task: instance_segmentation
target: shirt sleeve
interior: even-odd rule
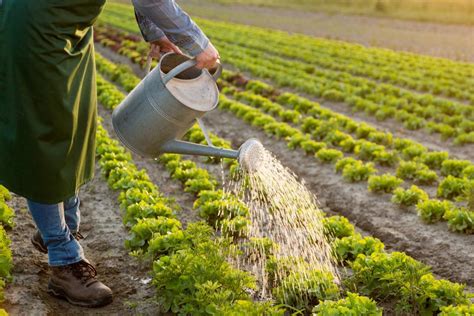
[[[207,47],[209,40],[201,30],[182,9],[178,6],[174,0],[132,0],[135,8],[140,14],[144,16],[164,32],[164,33],[174,44],[187,51],[190,55],[195,56],[202,52]]]
[[[149,42],[153,42],[165,36],[164,32],[149,19],[135,10],[135,16],[142,35],[145,41]]]

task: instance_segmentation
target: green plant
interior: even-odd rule
[[[466,160],[452,160],[448,159],[448,160],[443,161],[441,168],[441,174],[445,176],[461,177],[462,174],[464,169],[472,165],[470,161]]]
[[[435,171],[420,169],[422,170],[418,170],[415,174],[415,182],[422,185],[429,185],[434,183],[438,180],[438,176]]]
[[[375,252],[380,252],[384,250],[384,245],[379,239],[372,237],[368,236],[363,238],[360,234],[353,234],[353,235],[346,237],[336,239],[333,246],[334,251],[338,259],[342,261],[352,261],[356,259],[359,254],[370,255]]]
[[[474,144],[474,132],[469,132],[471,133],[463,133],[459,135],[454,139],[454,143],[457,145],[463,145],[470,144]]]
[[[125,214],[123,217],[123,221],[125,225],[132,226],[137,223],[138,219],[151,218],[160,216],[167,217],[171,217],[173,214],[173,210],[167,205],[162,201],[152,204],[148,203],[144,201],[138,202],[127,206]]]
[[[448,226],[450,230],[467,234],[474,234],[474,211],[470,211],[464,208],[458,209],[452,209],[448,211],[444,214],[444,219],[448,220]]]
[[[462,175],[463,177],[468,179],[470,180],[474,180],[474,165],[473,167],[472,165],[467,167],[463,170]]]
[[[439,184],[437,192],[438,197],[441,197],[447,199],[453,199],[463,195],[466,189],[471,185],[472,181],[467,179],[453,177],[453,176],[449,175]]]
[[[281,285],[273,289],[273,294],[277,302],[283,304],[290,306],[298,310],[310,311],[312,306],[313,306],[324,300],[338,298],[339,294],[339,290],[337,286],[334,282],[333,276],[330,273],[317,270],[312,270],[308,271],[295,271],[290,273],[287,277],[282,280]]]
[[[153,262],[153,283],[156,287],[157,298],[163,312],[171,312],[183,315],[213,315],[215,311],[218,311],[238,300],[248,300],[250,295],[246,293],[246,289],[252,289],[256,288],[255,280],[247,273],[233,268],[226,260],[226,254],[222,252],[228,246],[220,245],[218,241],[208,241],[199,244],[192,248],[180,250],[168,256],[163,256]]]
[[[340,216],[332,216],[328,217],[324,217],[322,222],[323,224],[325,236],[329,239],[342,238],[351,236],[355,233],[355,229],[353,225],[349,221],[347,218]]]
[[[441,312],[438,316],[469,316],[474,315],[474,304],[464,304],[466,305],[461,305],[453,306],[453,305],[441,307]]]
[[[358,315],[373,316],[382,316],[382,310],[378,308],[375,302],[371,299],[367,297],[359,295],[355,293],[348,292],[347,297],[337,301],[327,300],[320,303],[320,304],[313,308],[313,314],[321,316],[354,316]]]
[[[14,218],[15,214],[13,210],[4,202],[0,200],[0,222],[9,227],[13,227],[14,225]]]
[[[2,225],[0,225],[0,294],[3,287],[1,283],[4,281],[10,280],[11,274],[10,276],[10,271],[13,266],[12,253],[11,255],[10,245],[11,241],[8,237],[6,232]]]
[[[427,152],[421,155],[420,159],[422,163],[423,163],[432,169],[436,169],[437,170],[441,168],[442,164],[445,160],[449,159],[449,153],[444,151],[442,152]]]
[[[377,300],[393,299],[396,303],[397,310],[402,313],[415,314],[425,314],[429,315],[439,312],[440,307],[452,304],[464,304],[468,301],[467,294],[463,292],[465,286],[445,281],[435,280],[433,276],[429,273],[429,268],[425,265],[415,260],[400,252],[394,252],[389,254],[381,252],[375,252],[369,256],[361,254],[356,259],[350,266],[354,270],[354,275],[348,280],[349,286],[353,286],[360,294],[369,296]]]
[[[403,206],[410,206],[415,205],[420,202],[429,199],[429,197],[427,193],[413,184],[409,189],[397,188],[394,192],[391,200],[393,204],[394,203],[399,204]]]
[[[164,235],[177,230],[181,229],[181,224],[178,220],[171,218],[162,217],[153,218],[139,219],[135,225],[131,227],[130,232],[131,230],[130,236],[125,242],[126,247],[133,250],[139,249],[146,250],[149,241],[155,234],[159,234]]]
[[[308,154],[314,154],[318,152],[322,149],[326,149],[326,144],[322,142],[318,142],[313,140],[305,140],[300,143],[300,147]]]
[[[334,149],[323,149],[325,148],[321,149],[316,153],[316,157],[321,161],[327,163],[333,163],[338,160],[342,158],[344,155],[341,151]]]
[[[376,156],[376,153],[381,152],[385,150],[384,146],[378,145],[374,143],[367,141],[363,140],[359,140],[357,145],[356,145],[354,149],[354,153],[359,156],[360,159],[365,160],[374,160]]]
[[[406,160],[413,160],[414,158],[419,157],[426,153],[427,151],[426,147],[420,144],[414,144],[407,147],[402,150],[402,157]]]
[[[427,166],[421,163],[413,161],[401,161],[398,167],[397,168],[396,173],[397,177],[398,177],[405,180],[415,180],[417,177],[419,172],[423,170],[429,170]]]
[[[198,244],[209,241],[213,234],[212,228],[204,222],[197,222],[189,224],[186,230],[173,230],[166,234],[154,234],[149,243],[147,250],[147,255],[154,258],[164,255],[168,255],[180,250],[196,247]]]
[[[416,206],[418,214],[425,222],[430,223],[434,223],[440,221],[444,217],[445,213],[455,208],[454,204],[446,200],[442,201],[429,199],[431,200],[420,201]]]
[[[345,165],[342,172],[343,178],[350,182],[354,182],[365,181],[369,178],[369,176],[376,172],[376,170],[373,165],[372,163],[368,163],[364,164],[364,163],[360,161],[356,161],[355,163]]]
[[[4,201],[3,202],[11,200],[12,197],[9,191],[2,185],[0,185],[0,201]]]
[[[357,160],[351,157],[346,157],[338,160],[335,165],[335,171],[339,173],[340,172],[342,172],[344,168],[348,165],[356,164]]]
[[[371,192],[376,192],[391,193],[398,187],[403,183],[403,180],[397,177],[387,173],[388,174],[380,175],[373,175],[369,177],[368,182],[368,190]]]

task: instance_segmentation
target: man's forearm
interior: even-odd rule
[[[209,40],[199,28],[181,8],[176,4],[174,0],[132,0],[136,10],[141,14],[147,18],[163,31],[166,36],[176,45],[184,49],[190,54],[195,56],[202,52],[207,47]]]
[[[153,42],[158,40],[164,36],[165,36],[164,32],[160,29],[149,19],[145,16],[136,11],[135,12],[136,19],[143,37],[145,41],[149,42]]]

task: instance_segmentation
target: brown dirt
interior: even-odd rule
[[[124,246],[124,241],[128,234],[123,226],[116,193],[109,190],[106,183],[101,179],[100,170],[96,168],[96,177],[80,190],[82,216],[80,229],[85,238],[81,242],[87,258],[93,262],[98,271],[98,278],[114,290],[114,300],[112,304],[101,308],[93,309],[73,306],[63,300],[52,297],[46,291],[48,279],[48,271],[47,256],[37,251],[31,244],[29,239],[35,231],[35,226],[23,198],[15,196],[11,203],[16,212],[16,226],[10,233],[12,245],[14,263],[13,274],[13,282],[7,286],[5,308],[12,315],[59,315],[67,311],[67,315],[133,315],[137,313],[148,315],[155,314],[156,306],[154,302],[154,290],[149,280],[150,263],[141,263],[136,259],[130,256]]]
[[[338,175],[334,173],[333,166],[317,163],[314,158],[307,156],[301,151],[290,151],[282,141],[271,138],[228,113],[221,111],[215,111],[205,116],[205,121],[212,131],[223,137],[232,141],[236,148],[247,139],[253,137],[260,139],[266,148],[273,152],[282,163],[294,171],[308,186],[319,199],[322,205],[346,217],[354,224],[383,241],[389,250],[396,251],[402,251],[427,264],[431,265],[435,274],[453,281],[466,283],[470,288],[474,286],[474,235],[465,235],[449,232],[444,222],[433,225],[427,225],[421,222],[413,209],[403,210],[389,202],[388,196],[371,194],[367,190],[365,183],[355,184],[348,184]]]

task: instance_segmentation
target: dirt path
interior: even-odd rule
[[[53,297],[46,293],[48,274],[47,256],[34,249],[29,240],[35,229],[24,199],[16,196],[12,201],[12,205],[16,211],[17,215],[15,219],[16,226],[11,232],[12,246],[14,262],[13,275],[14,281],[6,287],[6,309],[12,315],[59,315],[67,311],[67,315],[133,315],[137,313],[152,315],[156,309],[154,302],[154,290],[149,277],[150,263],[142,263],[130,256],[124,246],[124,241],[128,234],[122,224],[116,192],[110,191],[100,175],[100,170],[96,168],[96,178],[83,187],[80,192],[82,217],[80,229],[85,238],[81,241],[86,257],[94,263],[97,269],[100,280],[112,288],[114,292],[114,302],[108,306],[96,309],[91,309],[73,306],[62,300]]]
[[[327,207],[347,217],[351,222],[384,242],[389,250],[403,251],[417,259],[432,266],[436,274],[450,280],[465,283],[472,287],[474,286],[474,235],[463,235],[449,232],[445,223],[430,225],[424,224],[412,210],[404,211],[390,203],[388,197],[368,193],[366,184],[347,184],[340,176],[335,174],[332,165],[325,165],[317,163],[314,158],[307,156],[301,151],[290,151],[284,142],[268,137],[264,133],[249,126],[229,113],[219,111],[215,111],[205,116],[205,121],[211,130],[223,137],[232,141],[236,147],[250,137],[256,137],[288,167],[306,182],[309,187],[318,197],[323,207]]]
[[[307,12],[299,10],[252,6],[237,4],[221,5],[208,0],[182,0],[180,3],[191,16],[237,23],[246,24],[321,37],[336,39],[359,43],[365,46],[374,46],[418,53],[440,57],[469,61],[474,62],[474,26],[470,26],[430,23],[365,16],[338,14],[333,14],[318,12]]]

